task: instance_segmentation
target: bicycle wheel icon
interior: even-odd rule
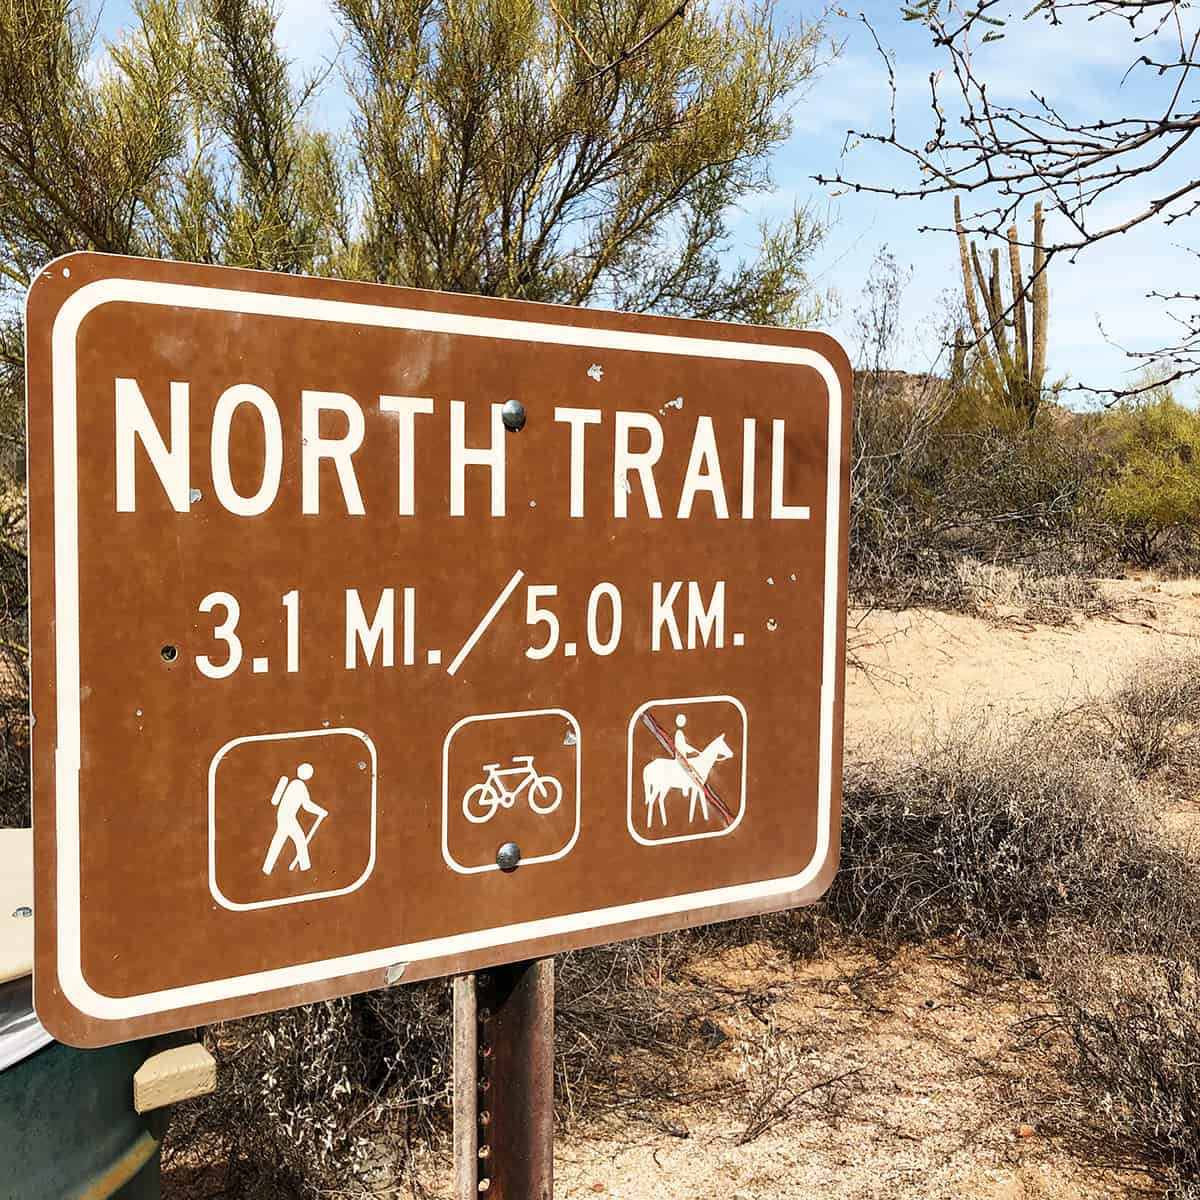
[[[570,853],[580,837],[581,749],[582,734],[577,719],[564,709],[465,716],[449,728],[442,746],[441,847],[443,860],[449,869],[460,874],[502,870],[497,860],[498,847],[511,840],[521,845],[521,871],[530,865],[555,861]]]
[[[557,809],[562,797],[562,786],[560,781],[552,776],[538,776],[530,788],[528,800],[531,808],[537,815],[547,815]]]
[[[462,807],[464,815],[469,822],[482,825],[492,818],[504,801],[489,780],[472,786],[464,795]]]

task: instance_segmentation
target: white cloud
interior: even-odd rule
[[[826,67],[810,90],[796,102],[792,112],[794,134],[801,135],[829,132],[831,125],[840,130],[853,127],[864,129],[874,128],[887,119],[890,101],[886,81],[886,70],[881,60],[856,52],[846,53]]]

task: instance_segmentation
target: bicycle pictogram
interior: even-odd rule
[[[562,784],[555,776],[539,774],[533,763],[533,755],[514,756],[511,761],[518,766],[501,768],[499,763],[484,764],[485,780],[469,788],[463,796],[462,805],[463,813],[467,820],[476,824],[482,824],[490,820],[500,808],[512,808],[518,798],[528,789],[526,798],[530,808],[536,815],[548,815],[558,807],[562,798]]]

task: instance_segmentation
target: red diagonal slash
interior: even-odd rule
[[[642,714],[642,721],[662,747],[676,761],[680,764],[692,780],[719,812],[727,825],[732,824],[733,816],[712,788],[697,773],[688,761],[677,752],[673,742],[662,727],[648,711]]]

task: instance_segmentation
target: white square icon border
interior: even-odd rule
[[[747,780],[748,715],[742,702],[729,694],[685,697],[670,697],[645,701],[634,713],[629,722],[627,736],[627,829],[633,840],[642,845],[652,847],[680,842],[727,836],[735,831],[742,822],[748,805]],[[692,705],[719,702],[732,704],[742,716],[741,764],[741,801],[737,817],[725,828],[658,838],[647,838],[638,833],[634,821],[634,736],[639,720],[648,709],[662,705]]]
[[[520,858],[520,866],[556,861],[566,856],[578,842],[581,825],[582,786],[582,732],[578,721],[572,713],[560,708],[542,709],[475,715],[462,718],[451,727],[443,741],[442,762],[442,798],[441,847],[443,860],[450,869],[460,874],[477,874],[483,872],[501,870],[497,863],[488,863],[475,866],[462,866],[452,855],[449,848],[449,751],[454,735],[468,725],[482,722],[539,716],[560,716],[568,722],[575,735],[575,821],[572,835],[563,847],[552,854]]]
[[[373,872],[376,859],[377,835],[377,753],[373,742],[367,734],[357,728],[339,727],[242,736],[228,741],[213,756],[208,769],[208,879],[210,893],[220,906],[233,911],[245,911],[342,896],[355,891],[363,885]],[[361,875],[346,887],[260,901],[242,902],[231,900],[221,892],[216,876],[215,784],[217,767],[224,756],[235,747],[249,743],[330,736],[348,735],[359,739],[365,746],[369,755],[370,809],[370,850],[367,864]]]

